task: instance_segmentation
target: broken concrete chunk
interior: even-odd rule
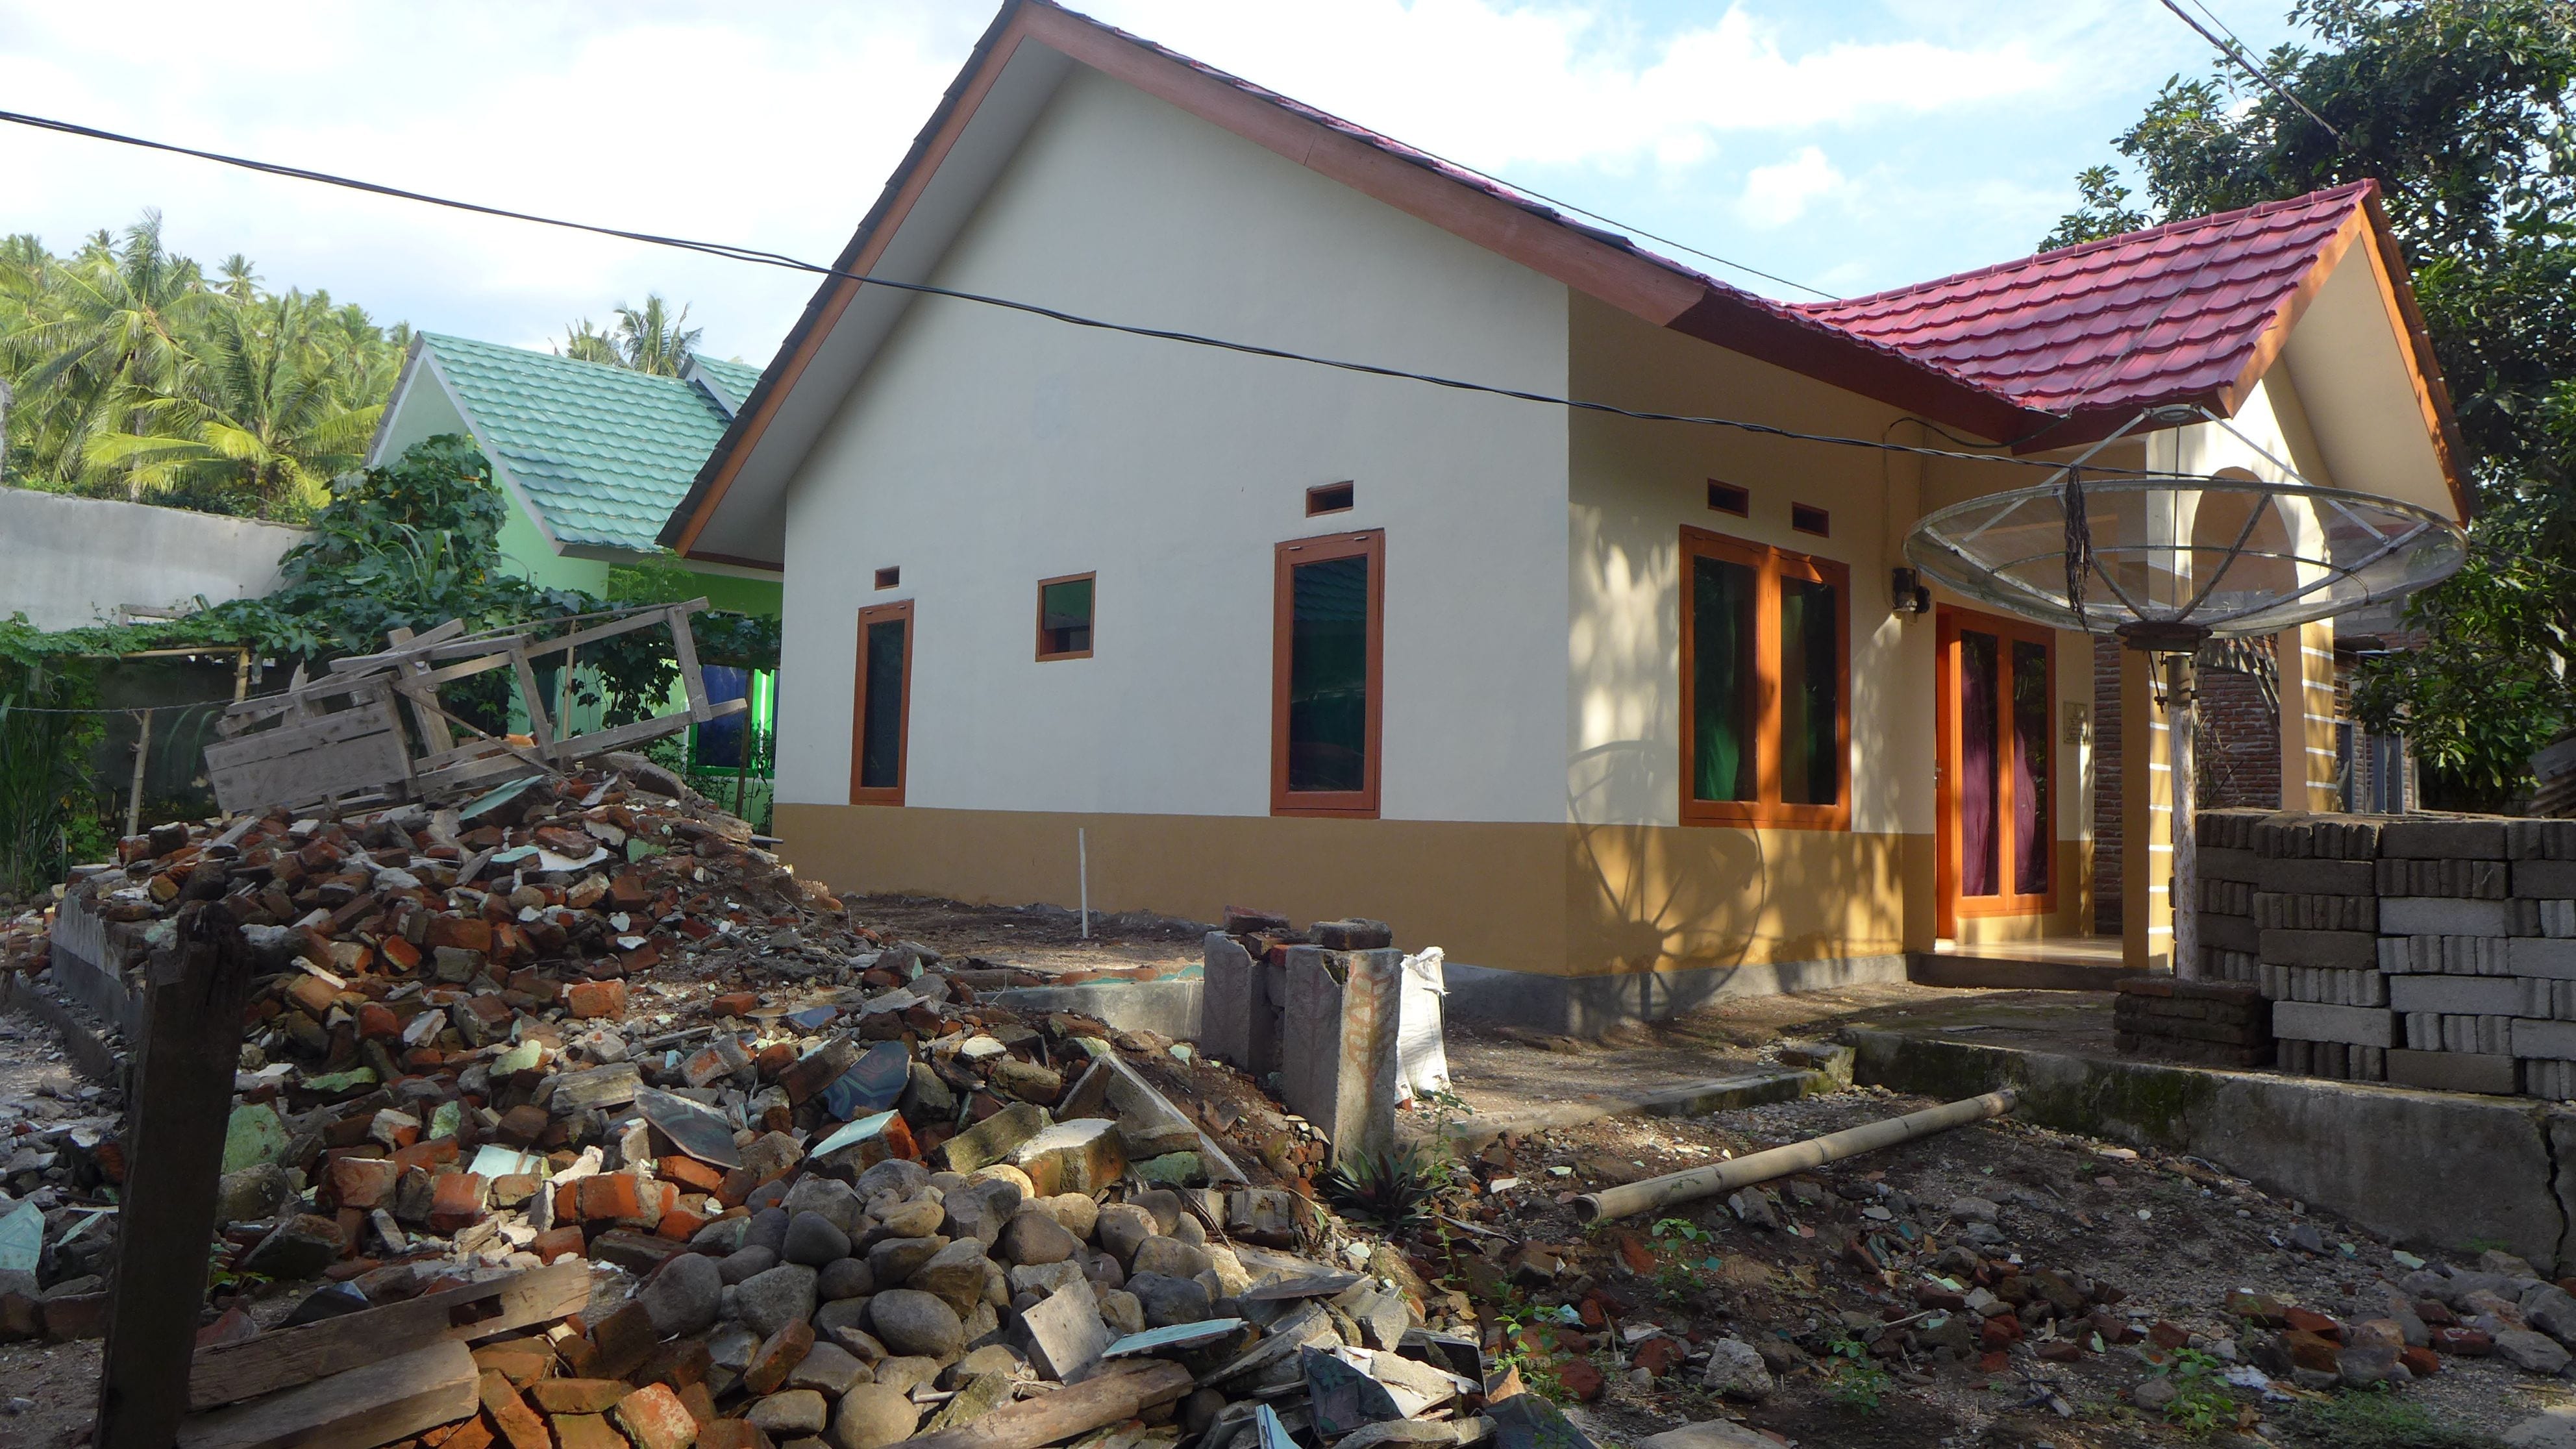
[[[1069,1192],[1095,1194],[1105,1191],[1125,1173],[1126,1162],[1115,1123],[1101,1118],[1053,1124],[1022,1142],[1010,1155],[1011,1164],[1026,1172],[1040,1197]]]
[[[1010,1158],[1023,1145],[1052,1122],[1045,1108],[1029,1103],[1015,1103],[952,1137],[940,1151],[946,1169],[966,1174]]]

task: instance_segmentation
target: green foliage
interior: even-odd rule
[[[1867,1346],[1854,1338],[1842,1337],[1831,1342],[1828,1360],[1828,1396],[1836,1405],[1861,1413],[1876,1413],[1882,1406],[1884,1396],[1892,1387],[1893,1377],[1870,1357]]]
[[[1449,1164],[1441,1155],[1418,1145],[1357,1154],[1349,1164],[1335,1167],[1321,1179],[1320,1188],[1336,1207],[1357,1216],[1373,1220],[1391,1231],[1428,1222],[1437,1195],[1449,1182]]]
[[[358,465],[409,344],[408,327],[380,328],[361,307],[334,305],[326,292],[265,292],[246,257],[230,257],[213,283],[194,260],[167,250],[158,214],[148,213],[119,239],[96,232],[71,257],[53,255],[32,235],[0,242],[0,375],[17,393],[8,420],[2,483],[300,521],[327,501],[327,480]]]
[[[2576,9],[2561,0],[2296,0],[2290,14],[2315,40],[2252,59],[2296,104],[2221,61],[2204,78],[2173,77],[2117,146],[2142,180],[2148,209],[2129,213],[2125,193],[2100,166],[2078,177],[2085,205],[2063,221],[2049,243],[2096,234],[2096,227],[2221,211],[2371,177],[2381,182],[2386,213],[2413,266],[2415,289],[2460,422],[2481,516],[2471,536],[2476,559],[2458,579],[2418,596],[2409,623],[2436,636],[2431,657],[2382,661],[2365,674],[2363,715],[2385,727],[2403,718],[2430,770],[2460,790],[2497,803],[2526,780],[2529,749],[2576,724],[2565,683],[2571,657],[2567,576],[2576,558],[2576,290]]]
[[[2339,1449],[2502,1449],[2502,1441],[2484,1432],[2441,1423],[2426,1409],[2391,1392],[2385,1384],[2367,1390],[2346,1390],[2322,1400],[2300,1402],[2290,1413],[2291,1425],[2317,1442]]]
[[[2074,246],[2139,229],[2149,224],[2147,214],[2129,205],[2131,190],[2119,181],[2116,167],[2100,165],[2081,170],[2076,178],[2080,201],[2078,209],[2063,216],[2055,229],[2039,243],[2038,250],[2044,252]]]
[[[89,840],[73,841],[69,831],[79,793],[85,784],[83,763],[100,730],[96,716],[63,712],[79,708],[85,701],[80,679],[61,672],[0,664],[0,894],[27,896],[60,877],[73,857],[75,844],[86,846]]]
[[[615,328],[601,331],[586,318],[567,326],[565,341],[557,349],[558,355],[666,377],[677,377],[684,370],[704,331],[686,327],[689,308],[684,304],[674,316],[660,294],[648,294],[642,308],[618,307]]]
[[[2154,1375],[2169,1378],[2178,1392],[2162,1411],[2167,1422],[2194,1435],[2206,1435],[2237,1421],[2237,1404],[2228,1391],[2221,1362],[2205,1352],[2186,1348],[2176,1351],[2168,1361],[2156,1369]]]

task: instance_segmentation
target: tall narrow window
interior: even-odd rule
[[[1383,531],[1373,531],[1282,543],[1277,553],[1274,605],[1274,726],[1272,800],[1273,813],[1374,816],[1378,810],[1382,657]]]
[[[1940,774],[1936,805],[1941,932],[1949,934],[1960,916],[2027,914],[2050,911],[2055,905],[2052,763],[2053,635],[2043,627],[1945,606],[1939,611],[1936,701]]]
[[[1685,823],[1844,828],[1848,823],[1848,586],[1844,566],[1687,527],[1680,542],[1685,571],[1682,641],[1684,778],[1680,814]]]
[[[859,612],[853,728],[851,803],[901,805],[903,801],[908,738],[908,687],[913,601],[864,608]]]
[[[1095,583],[1096,575],[1088,573],[1044,580],[1039,583],[1037,660],[1091,658]]]

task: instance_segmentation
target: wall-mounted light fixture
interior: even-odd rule
[[[1917,570],[1911,567],[1898,566],[1892,570],[1891,595],[1894,613],[1921,615],[1931,612],[1932,603],[1929,588],[1921,583]]]

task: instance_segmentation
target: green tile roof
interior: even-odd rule
[[[759,367],[735,361],[722,361],[698,356],[695,363],[716,380],[729,403],[736,407],[746,400],[763,371]]]
[[[657,534],[724,432],[728,419],[697,386],[684,381],[447,335],[421,333],[422,341],[490,451],[522,491],[558,544],[655,551]],[[728,384],[739,373],[745,394],[760,370],[735,363],[710,363]]]

